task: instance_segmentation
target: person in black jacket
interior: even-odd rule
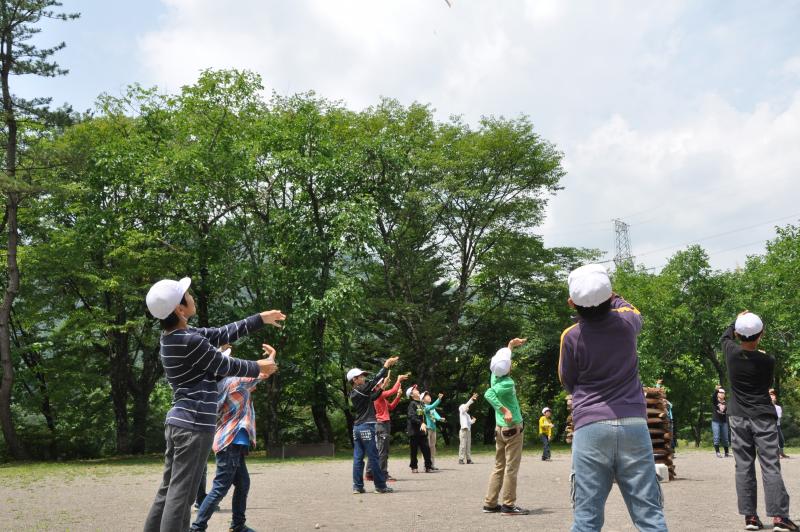
[[[352,385],[350,397],[354,412],[353,440],[354,450],[353,473],[353,494],[365,493],[363,476],[365,455],[367,456],[373,473],[373,479],[377,493],[391,493],[393,489],[386,486],[386,480],[379,465],[376,441],[376,418],[374,406],[374,400],[380,396],[382,389],[377,385],[386,376],[388,368],[394,365],[400,357],[390,357],[384,364],[382,369],[369,380],[364,376],[368,373],[356,367],[347,372],[347,379]]]
[[[729,438],[728,415],[726,397],[726,393],[724,389],[718,388],[712,397],[712,425],[713,443],[717,457],[721,459],[720,448],[720,442],[722,442],[725,458],[729,458]]]
[[[408,420],[407,429],[410,439],[410,466],[412,473],[418,473],[418,450],[422,451],[426,473],[431,473],[433,469],[430,450],[427,437],[427,428],[425,423],[424,404],[420,398],[420,394],[416,385],[407,389],[406,394],[411,400],[408,407]]]
[[[758,530],[764,527],[757,515],[757,484],[755,470],[755,461],[757,455],[761,468],[767,515],[773,517],[773,530],[780,532],[796,531],[798,527],[789,518],[789,497],[782,477],[778,443],[776,411],[770,400],[768,391],[774,381],[775,358],[757,348],[763,334],[763,323],[758,316],[745,310],[737,316],[736,321],[721,336],[721,346],[726,360],[732,395],[728,404],[728,419],[732,433],[733,453],[735,461],[735,480],[739,513],[745,516],[746,530]]]

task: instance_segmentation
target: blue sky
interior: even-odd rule
[[[200,68],[246,67],[261,74],[268,89],[287,94],[311,89],[358,109],[374,103],[381,96],[430,103],[442,119],[458,113],[474,123],[481,115],[530,116],[542,136],[557,144],[565,155],[565,188],[551,201],[542,231],[547,245],[576,245],[613,251],[612,217],[630,222],[632,248],[639,262],[657,268],[682,245],[700,239],[719,269],[743,264],[747,255],[761,252],[775,225],[800,221],[800,149],[800,38],[800,3],[789,1],[673,0],[669,2],[546,0],[487,2],[452,0],[452,9],[442,0],[310,0],[280,1],[142,0],[135,2],[85,0],[65,5],[83,14],[78,21],[47,25],[41,42],[67,41],[57,60],[72,72],[62,79],[15,79],[15,92],[25,96],[50,95],[83,110],[102,92],[119,93],[133,81],[172,92],[195,79]]]

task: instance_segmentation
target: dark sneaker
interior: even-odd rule
[[[757,515],[751,515],[745,517],[746,526],[745,527],[746,530],[760,530],[764,528],[762,523]]]
[[[425,471],[425,473],[432,473],[436,471],[436,468],[426,468]]]
[[[467,460],[466,464],[467,463],[468,464],[472,464],[475,463],[471,460]]]
[[[229,532],[254,532],[256,531],[246,525],[239,528],[232,528],[234,527],[229,528]]]
[[[388,487],[381,488],[377,488],[376,487],[375,492],[381,494],[392,493],[394,492],[393,488],[386,486]]]
[[[433,466],[432,465],[431,470],[436,471],[440,470],[439,469],[438,467]]]
[[[496,505],[494,506],[483,506],[483,510],[482,508],[483,513],[498,513],[502,510],[500,505]]]
[[[522,515],[529,515],[529,510],[523,509],[515,505],[513,506],[509,506],[503,505],[501,508],[501,514],[505,516]]]
[[[358,494],[362,494],[366,492],[364,488],[353,488],[353,493],[354,495]]]
[[[790,532],[798,530],[798,526],[791,521],[788,517],[775,517],[773,524],[773,531],[780,532]]]

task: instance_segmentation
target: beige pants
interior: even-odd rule
[[[459,454],[459,461],[471,461],[471,430],[467,428],[461,428],[459,435],[460,439]]]
[[[433,431],[428,428],[427,435],[428,441],[430,449],[431,461],[432,466],[435,466],[436,447],[437,435],[437,431]]]
[[[495,431],[496,447],[495,466],[490,478],[485,501],[485,506],[496,506],[502,487],[502,504],[508,506],[514,506],[516,502],[516,495],[517,477],[522,454],[523,440],[523,425],[519,424],[512,427],[496,427]],[[503,433],[513,429],[517,429],[514,435],[504,435]]]

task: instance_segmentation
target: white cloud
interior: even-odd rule
[[[743,3],[716,10],[687,0],[644,5],[635,0],[620,0],[597,3],[532,0],[493,2],[454,1],[451,9],[443,0],[365,1],[353,0],[239,1],[235,6],[214,0],[163,0],[167,8],[157,27],[139,36],[141,69],[156,83],[171,91],[194,80],[202,68],[244,67],[261,73],[268,88],[285,94],[313,89],[330,99],[341,99],[357,109],[375,103],[380,95],[433,104],[441,118],[462,113],[470,122],[485,114],[530,115],[539,132],[566,153],[566,188],[552,202],[544,232],[547,244],[613,248],[610,218],[629,215],[634,252],[643,253],[793,212],[792,200],[800,191],[791,173],[800,166],[795,145],[800,135],[800,99],[787,79],[800,72],[800,49],[790,11],[748,9]],[[769,226],[702,243],[712,251],[772,235]],[[730,268],[759,246],[713,256],[714,265]],[[670,251],[642,256],[651,266],[663,261]]]

